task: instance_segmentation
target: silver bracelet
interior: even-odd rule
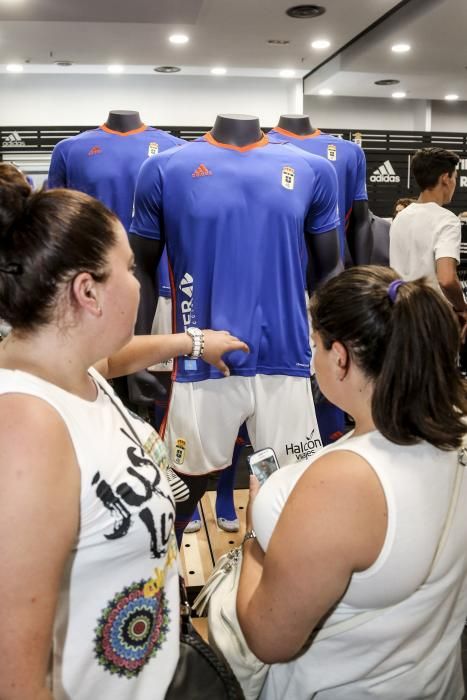
[[[187,356],[192,359],[198,359],[202,357],[204,352],[205,342],[204,334],[202,330],[196,327],[188,327],[185,332],[191,337],[192,343],[192,351]]]

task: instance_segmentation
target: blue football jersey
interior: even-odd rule
[[[271,142],[280,143],[288,142],[309,153],[326,158],[334,167],[337,175],[338,183],[338,197],[340,220],[339,226],[340,248],[343,256],[345,249],[345,237],[354,201],[368,200],[366,185],[366,161],[363,149],[354,143],[317,130],[309,135],[299,136],[277,126],[269,132],[268,136]]]
[[[167,255],[166,248],[164,248],[157,270],[159,292],[159,296],[167,297],[169,298],[172,296],[171,289]]]
[[[165,241],[172,275],[172,289],[177,331],[181,332],[189,326],[228,330],[246,342],[251,349],[248,355],[238,351],[228,354],[227,361],[233,375],[278,374],[308,377],[310,370],[310,350],[301,261],[305,246],[305,235],[319,235],[338,226],[337,203],[337,180],[333,167],[323,159],[306,153],[286,144],[272,144],[265,136],[255,144],[241,148],[219,143],[209,133],[204,138],[181,148],[172,149],[144,163],[138,178],[135,196],[135,213],[130,233]],[[195,381],[222,376],[219,371],[201,360],[180,359],[175,363],[174,376],[178,381]]]
[[[147,158],[174,146],[186,142],[166,132],[144,125],[140,128],[126,133],[114,132],[104,125],[99,128],[87,131],[59,142],[53,150],[48,177],[48,188],[65,188],[78,190],[86,193],[100,200],[118,216],[127,231],[131,222],[134,193],[137,175],[142,164]]]

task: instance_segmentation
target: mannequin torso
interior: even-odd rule
[[[372,244],[366,189],[366,164],[363,151],[354,143],[325,134],[313,128],[308,115],[281,115],[278,126],[269,133],[270,140],[287,141],[308,152],[327,158],[335,168],[339,185],[340,237],[341,254],[347,267],[353,264],[368,264],[370,260]]]

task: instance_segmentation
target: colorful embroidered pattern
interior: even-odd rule
[[[117,674],[122,677],[133,678],[137,676],[151,657],[155,656],[166,639],[170,617],[170,613],[164,591],[159,585],[153,586],[149,597],[148,582],[143,580],[126,588],[113,599],[103,611],[95,632],[95,656],[99,664],[112,674]]]

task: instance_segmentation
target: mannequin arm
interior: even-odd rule
[[[372,249],[372,241],[370,221],[368,206],[368,201],[364,200],[355,200],[353,204],[352,212],[349,225],[347,232],[347,239],[350,255],[354,265],[365,265],[370,264]]]
[[[129,241],[135,257],[136,271],[136,276],[141,285],[140,296],[140,303],[135,330],[137,335],[144,334],[150,334],[157,304],[157,298],[158,296],[155,281],[155,274],[163,249],[163,243],[158,240],[146,238],[129,233]]]
[[[343,264],[339,252],[339,236],[336,228],[321,234],[307,236],[307,244],[309,260],[307,275],[307,287],[310,294],[319,286],[329,279],[343,271]]]
[[[135,257],[136,275],[141,285],[140,296],[140,302],[135,329],[136,335],[150,335],[157,303],[157,290],[155,280],[155,274],[163,249],[163,245],[161,241],[142,237],[134,234],[129,234],[129,241]],[[165,390],[154,376],[146,370],[141,370],[128,377],[128,390],[130,401],[138,406],[151,407],[156,397],[161,397],[165,395]]]
[[[67,183],[66,166],[63,154],[63,146],[61,141],[60,143],[56,145],[52,153],[51,161],[49,169],[47,187],[48,189],[59,188],[67,188]]]

